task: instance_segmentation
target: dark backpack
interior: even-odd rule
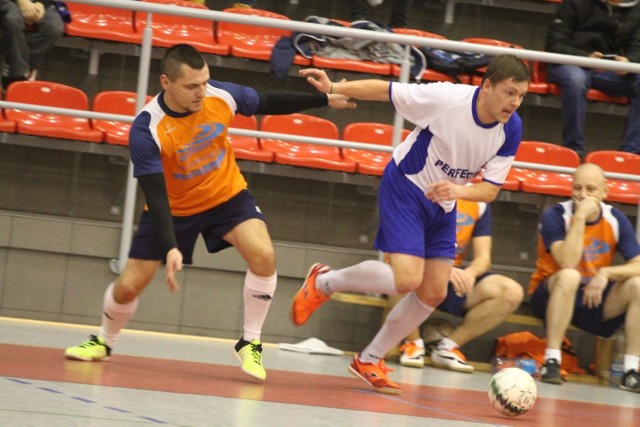
[[[422,48],[421,50],[425,55],[427,63],[427,69],[431,69],[442,72],[458,80],[458,75],[465,74],[481,75],[484,73],[480,70],[488,65],[492,58],[483,54],[467,52],[455,52],[432,48]]]
[[[55,9],[60,16],[64,23],[71,23],[72,21],[71,14],[68,8],[66,3],[63,1],[59,1],[53,0],[52,3]]]

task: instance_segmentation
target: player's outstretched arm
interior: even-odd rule
[[[307,79],[307,81],[319,91],[324,93],[331,94],[345,95],[349,98],[368,101],[389,101],[389,88],[390,82],[380,80],[372,79],[348,81],[332,82],[324,70],[310,68],[300,70],[300,74]]]
[[[429,189],[424,195],[434,203],[449,201],[460,199],[490,203],[497,197],[500,187],[496,185],[485,182],[478,183],[470,186],[466,185],[455,184],[449,181],[443,180],[430,184]]]

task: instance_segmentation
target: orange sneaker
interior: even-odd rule
[[[356,377],[361,379],[377,392],[389,394],[400,394],[401,390],[400,386],[390,380],[386,374],[387,372],[391,372],[394,370],[387,367],[382,359],[376,364],[372,362],[367,363],[359,361],[359,354],[356,354],[353,359],[349,367],[349,372]]]
[[[409,367],[422,368],[424,367],[424,363],[425,349],[422,340],[404,340],[403,344],[399,348],[401,355],[399,360],[401,365]],[[419,344],[423,346],[419,346]]]
[[[440,349],[436,347],[431,353],[431,360],[433,364],[438,367],[460,372],[471,373],[474,371],[474,367],[468,363],[466,358],[459,348],[455,348],[451,350]]]
[[[317,289],[315,284],[316,278],[319,274],[328,272],[332,269],[324,264],[315,263],[310,269],[301,288],[294,297],[292,302],[290,314],[292,321],[295,325],[300,326],[307,322],[309,318],[322,304],[331,298]]]

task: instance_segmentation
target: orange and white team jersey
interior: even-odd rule
[[[246,115],[252,115],[258,107],[258,95],[252,88],[210,80],[207,89],[207,94],[199,111],[191,113],[176,113],[168,109],[163,100],[162,92],[143,108],[134,121],[130,135],[130,149],[135,177],[157,173],[164,173],[172,216],[191,216],[205,211],[224,203],[248,186],[240,171],[227,138],[228,127],[236,111]]]
[[[590,278],[596,275],[597,271],[603,267],[611,266],[616,253],[619,252],[626,261],[640,255],[640,248],[632,226],[628,219],[622,212],[607,204],[601,202],[601,215],[596,222],[586,224],[583,242],[584,252],[577,268],[583,278]],[[543,214],[538,231],[538,257],[535,271],[532,276],[529,287],[529,294],[532,294],[541,281],[554,274],[560,268],[551,255],[550,248],[555,241],[564,241],[573,217],[573,201],[569,200],[558,204],[549,209]]]
[[[483,202],[475,202],[463,200],[457,200],[456,207],[457,211],[456,228],[456,253],[454,262],[454,266],[459,267],[464,259],[468,250],[469,243],[474,237],[491,236],[491,232],[492,214],[490,205]]]

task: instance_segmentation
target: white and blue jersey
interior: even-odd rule
[[[468,85],[445,83],[417,84],[389,83],[389,96],[397,112],[416,126],[406,139],[394,149],[392,158],[385,170],[378,194],[380,224],[375,243],[375,248],[388,253],[402,253],[426,258],[455,258],[456,224],[455,200],[434,204],[425,196],[431,184],[443,179],[463,186],[482,172],[483,180],[498,185],[502,185],[510,169],[521,139],[522,125],[520,117],[515,112],[505,124],[498,122],[487,124],[480,122],[477,111],[478,87]]]
[[[426,194],[430,184],[442,180],[450,181],[456,184],[465,184],[482,172],[483,180],[498,185],[502,185],[508,174],[521,139],[522,131],[522,123],[520,117],[515,112],[505,124],[497,122],[490,124],[482,124],[477,115],[476,102],[480,88],[474,86],[448,83],[412,84],[391,83],[390,88],[390,98],[397,112],[417,127],[393,152],[393,159],[400,172]],[[447,212],[453,209],[455,201],[441,203],[442,208]]]

